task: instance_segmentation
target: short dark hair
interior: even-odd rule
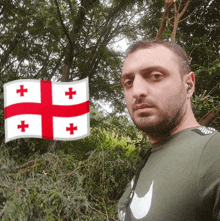
[[[152,39],[154,40],[139,41],[128,47],[128,48],[126,51],[126,57],[130,54],[140,49],[145,49],[159,45],[165,46],[165,47],[169,49],[178,57],[179,63],[179,67],[181,75],[182,77],[192,71],[191,70],[189,63],[189,58],[186,53],[184,49],[177,44],[172,42],[166,41],[159,39]]]

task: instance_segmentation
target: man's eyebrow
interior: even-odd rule
[[[153,71],[158,71],[165,72],[169,71],[165,68],[160,66],[151,66],[146,68],[145,67],[142,71],[141,69],[141,72],[145,71],[151,73]]]
[[[161,66],[157,65],[158,66],[152,66],[144,68],[141,70],[139,71],[141,72],[145,71],[150,73],[150,72],[154,71],[158,70],[156,71],[160,71],[164,72],[169,71],[167,69]],[[132,76],[134,74],[132,73],[123,73],[125,74],[121,74],[121,79]]]
[[[126,74],[121,74],[120,80],[121,84],[123,79],[131,77],[133,74],[131,73],[124,73]]]
[[[159,71],[163,73],[167,73],[168,71],[166,68],[158,65],[154,65],[156,66],[151,66],[144,68],[141,70],[139,71],[142,72],[147,72],[149,74],[153,71]],[[135,74],[131,73],[123,73],[125,74],[121,74],[120,81],[122,84],[122,80],[133,76]]]
[[[121,79],[124,78],[129,77],[134,74],[130,73],[124,73],[126,74],[121,74]]]

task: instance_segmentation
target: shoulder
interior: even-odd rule
[[[220,158],[220,134],[218,131],[214,131],[213,133],[208,136],[207,135],[207,140],[204,146],[204,149],[202,150],[201,161],[203,157],[208,158],[213,157],[215,157],[209,160],[213,161],[216,158]],[[217,154],[218,152],[219,154]]]
[[[211,127],[199,126],[201,127],[198,127],[192,130],[193,131],[202,136],[211,135],[215,134],[213,133],[217,133],[219,132],[215,129]]]
[[[211,217],[217,220],[216,217],[220,216],[220,203],[219,205],[220,197],[220,132],[216,131],[211,135],[210,135],[202,151],[199,162],[197,170],[197,179],[199,194],[201,205],[201,213],[203,217],[205,216],[210,217],[205,220],[210,220]]]
[[[197,128],[191,130],[191,138],[195,140],[197,146],[201,147],[199,148],[201,152],[202,155],[206,154],[206,151],[210,151],[216,150],[216,151],[220,150],[220,133],[216,130],[215,129],[210,127],[201,126]]]
[[[198,167],[200,174],[201,172],[203,173],[209,169],[218,162],[220,161],[220,133],[217,131],[213,129],[211,131],[208,127],[205,131],[205,129],[202,130],[207,132],[207,134],[206,138],[203,142],[203,149],[202,149]],[[219,165],[218,167],[220,171],[220,163],[219,162]],[[203,128],[205,128],[204,126]],[[205,136],[204,134],[203,136]]]

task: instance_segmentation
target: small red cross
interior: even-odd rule
[[[24,89],[24,85],[20,85],[20,89],[18,89],[17,88],[16,93],[20,93],[20,96],[24,96],[24,92],[27,92],[27,89]]]
[[[24,124],[25,122],[26,121],[21,121],[21,125],[17,125],[17,129],[20,129],[21,127],[21,132],[25,132],[25,128],[28,128],[29,127],[28,124]]]
[[[70,127],[66,127],[66,131],[70,131],[70,135],[73,134],[74,134],[74,130],[77,130],[77,126],[73,127],[73,123],[70,123]]]
[[[66,97],[68,95],[69,95],[69,99],[73,99],[73,96],[71,95],[76,95],[76,91],[72,91],[72,88],[69,88],[69,91],[65,92]]]

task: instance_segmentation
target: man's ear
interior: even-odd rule
[[[187,93],[189,96],[190,97],[191,97],[195,89],[195,77],[194,72],[190,72],[184,76],[184,81],[185,89]]]

